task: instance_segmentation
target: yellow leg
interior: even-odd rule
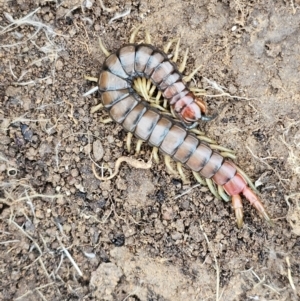
[[[146,89],[148,94],[150,95],[150,91],[149,93],[151,86],[152,83],[151,80],[147,79]]]
[[[193,175],[197,181],[198,182],[202,185],[207,186],[207,184],[205,180],[200,176],[200,174],[194,171],[193,172],[192,171]]]
[[[142,25],[141,25],[137,27],[132,33],[130,37],[130,41],[128,42],[133,43],[135,42],[135,40],[136,36],[139,31],[142,27]]]
[[[143,77],[141,80],[141,87],[145,100],[149,101],[150,99],[147,88],[147,79]]]
[[[130,132],[127,133],[126,143],[127,151],[130,152],[131,150],[131,141],[133,136],[134,135]]]
[[[101,39],[100,37],[99,39],[99,45],[101,50],[105,55],[107,58],[110,54],[110,53],[105,47],[103,44],[102,40]]]
[[[203,136],[204,134],[205,136],[205,133],[197,129],[194,129],[190,130],[190,131],[197,135]]]
[[[248,184],[252,189],[253,190],[257,193],[259,193],[252,181],[246,173],[241,169],[237,166],[236,166],[238,173],[240,173],[246,181]]]
[[[178,58],[179,52],[180,38],[179,38],[176,45],[174,53],[174,57],[173,57],[172,61],[176,63]]]
[[[156,101],[158,104],[162,95],[162,93],[163,92],[159,91],[158,90],[156,98]]]
[[[226,152],[220,152],[221,155],[226,158],[231,158],[229,159],[235,160],[236,159],[236,155],[232,154],[234,153]]]
[[[221,200],[221,197],[218,192],[215,188],[213,181],[210,179],[206,179],[207,187],[208,185],[209,189],[212,193],[217,199]]]
[[[163,50],[164,50],[165,53],[168,53],[172,45],[175,41],[179,40],[179,38],[175,38],[175,39],[170,40],[166,46],[165,46]]]
[[[170,173],[174,175],[178,175],[174,169],[173,169],[171,165],[170,160],[171,159],[170,156],[166,155],[164,157],[165,164],[167,168],[167,169],[169,172]]]
[[[178,69],[180,73],[181,72],[182,73],[185,69],[188,55],[189,49],[186,49],[183,59]]]
[[[218,189],[218,193],[225,202],[229,202],[230,201],[230,197],[227,195],[225,191],[221,185],[217,185]]]
[[[150,90],[149,92],[149,96],[152,97],[155,90],[156,90],[156,86],[153,85]],[[150,82],[151,84],[151,81]]]
[[[134,80],[134,84],[133,88],[138,92],[138,94],[142,96],[146,101],[150,101],[151,97],[147,88],[147,79],[143,77],[144,78],[138,78]]]
[[[195,70],[192,71],[190,75],[183,77],[183,80],[186,82],[190,82],[194,75],[201,69],[202,65],[198,66]]]
[[[157,164],[159,163],[158,148],[157,147],[153,147],[152,154],[152,156],[154,160]]]
[[[93,114],[94,113],[98,111],[103,109],[103,106],[100,102],[98,105],[91,107],[90,112],[91,113]]]
[[[94,82],[98,82],[98,78],[97,77],[93,77],[85,75],[84,74],[84,79],[90,81]]]
[[[212,144],[209,146],[213,149],[215,149],[221,151],[230,153],[234,153],[234,151],[230,149],[223,147],[219,145]]]
[[[136,154],[139,154],[140,152],[141,146],[144,141],[139,139],[137,142],[136,147]]]
[[[201,96],[206,95],[206,91],[203,89],[202,89],[195,87],[191,87],[189,88],[192,93],[193,91],[193,94],[197,96]]]
[[[168,100],[166,99],[164,99],[163,106],[165,109],[168,107]]]
[[[105,118],[101,117],[100,116],[99,121],[100,123],[107,124],[114,121],[113,120],[111,117],[109,117]]]
[[[145,30],[145,40],[147,44],[151,44],[151,37],[149,31]]]
[[[161,111],[166,115],[170,115],[168,116],[172,115],[163,107],[158,104],[155,103],[157,102],[152,103],[154,102],[150,102],[150,106],[157,109]]]
[[[179,162],[177,162],[177,169],[180,176],[183,182],[183,184],[189,184],[190,182],[186,177],[184,173],[182,168],[182,164]]]
[[[197,135],[197,137],[201,140],[206,142],[210,144],[214,144],[217,142],[205,136],[203,136]]]

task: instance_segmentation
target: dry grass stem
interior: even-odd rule
[[[213,248],[210,243],[206,234],[203,229],[202,225],[200,223],[200,228],[204,236],[208,246],[212,253],[214,258],[216,271],[216,301],[217,301],[221,300],[222,294],[221,295],[219,294],[220,284],[220,270],[218,262]]]
[[[72,264],[79,275],[81,278],[83,275],[83,274],[80,269],[79,267],[69,252],[63,245],[58,236],[56,236],[57,239],[61,247],[61,248],[65,254],[68,259],[70,260],[71,264]]]
[[[291,286],[294,291],[296,291],[296,287],[295,287],[291,272],[291,269],[290,260],[288,256],[286,257],[286,261],[288,269],[287,275],[288,273],[288,279]]]

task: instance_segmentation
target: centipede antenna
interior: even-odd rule
[[[96,86],[92,88],[81,96],[85,97],[92,94],[98,90],[99,88],[100,87]]]
[[[185,121],[183,120],[182,119],[180,116],[175,115],[175,119],[176,118],[180,117],[179,118],[182,122],[182,123],[186,129],[191,130],[195,129],[198,125],[198,122],[191,123],[190,125],[187,125]]]
[[[205,121],[206,122],[210,121],[214,119],[218,116],[218,113],[213,114],[212,116],[202,115],[201,117],[201,121]]]
[[[110,53],[105,47],[103,44],[103,43],[100,37],[99,38],[99,46],[101,50],[105,55],[107,58],[110,54]]]

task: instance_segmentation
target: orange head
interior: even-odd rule
[[[215,116],[211,117],[205,115],[206,111],[206,105],[202,98],[198,98],[191,92],[186,95],[177,101],[173,104],[173,108],[176,114],[181,121],[188,127],[194,127],[198,124],[200,120],[205,121],[209,121],[216,117]]]

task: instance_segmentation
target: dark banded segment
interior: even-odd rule
[[[161,143],[162,143],[173,123],[167,118],[166,117],[162,117],[158,122],[154,128],[150,137],[148,141],[151,146],[159,147]]]
[[[139,103],[138,105],[134,107],[131,111],[126,117],[122,125],[126,131],[127,130],[129,132],[134,132],[135,129],[140,119],[143,115],[146,112],[147,108],[143,103]]]
[[[150,109],[144,113],[137,125],[134,133],[136,137],[145,141],[148,140],[148,139],[154,128],[160,118],[160,114],[157,112]]]
[[[199,140],[193,135],[188,134],[182,144],[180,145],[173,157],[174,159],[175,160],[180,162],[184,164],[190,157],[195,151],[199,143]]]
[[[165,137],[163,141],[160,146],[160,150],[164,152],[166,154],[172,157],[178,148],[183,142],[187,134],[187,131],[180,126],[176,124],[171,127],[171,128]]]
[[[139,45],[141,46],[137,46],[136,50],[135,61],[135,70],[138,75],[142,76],[146,67],[147,64],[150,57],[153,52],[153,48],[149,46],[145,45]]]
[[[167,59],[166,55],[160,52],[154,52],[150,57],[147,63],[146,67],[144,71],[146,77],[149,78],[156,67],[162,62],[166,59]]]
[[[118,123],[122,123],[125,118],[132,110],[138,103],[138,102],[133,95],[129,95],[129,96],[125,98],[118,102],[110,108],[110,115],[112,119]]]
[[[165,98],[170,99],[172,98],[179,93],[185,90],[186,88],[187,87],[183,84],[184,83],[180,81],[171,85],[167,88],[164,90],[163,95]],[[187,92],[188,94],[188,91]]]
[[[105,108],[109,108],[116,103],[129,95],[129,91],[128,89],[124,89],[122,90],[115,90],[103,92],[101,96],[102,102]]]
[[[110,91],[119,90],[123,89],[130,88],[132,84],[129,82],[110,72],[110,71],[104,70],[106,71],[102,71],[99,77],[99,90],[103,92],[104,91]]]
[[[169,86],[173,84],[181,79],[181,75],[179,73],[175,71],[174,73],[168,75],[158,86],[158,87],[160,90],[164,90]]]
[[[173,64],[172,63],[168,61],[164,61],[156,67],[152,74],[150,78],[151,80],[156,86],[160,84],[169,74],[173,72],[175,68]]]
[[[215,174],[220,168],[225,158],[216,152],[213,152],[206,165],[200,170],[200,174],[204,177],[209,179],[215,175]]]
[[[225,161],[220,168],[213,177],[213,181],[214,180],[216,184],[223,185],[231,180],[235,175],[237,171],[237,170],[233,163],[226,161]]]
[[[119,59],[116,54],[111,54],[106,60],[104,65],[103,68],[103,69],[107,69],[112,73],[122,78],[127,79],[129,76],[124,70],[121,63],[120,63]]]
[[[207,163],[209,160],[211,156],[213,151],[212,150],[209,146],[201,142],[198,146],[195,151],[191,156],[186,163],[187,166],[192,170],[197,172],[201,170]]]
[[[130,77],[132,77],[136,75],[135,68],[135,46],[133,45],[127,45],[129,46],[125,46],[119,49],[118,54],[119,59],[124,70]]]

